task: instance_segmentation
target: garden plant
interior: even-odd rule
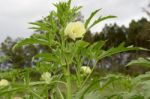
[[[94,20],[94,16],[102,10],[100,9],[96,10],[92,12],[86,20],[79,19],[81,6],[77,7],[72,7],[71,5],[72,1],[70,0],[66,2],[61,2],[53,4],[56,9],[50,12],[48,16],[45,17],[39,21],[31,23],[34,26],[30,29],[34,29],[37,33],[30,37],[22,40],[13,46],[12,50],[17,52],[17,48],[27,46],[28,44],[48,46],[49,50],[50,51],[46,52],[42,51],[33,57],[33,61],[36,60],[36,64],[30,68],[16,69],[12,69],[9,71],[0,73],[0,99],[150,99],[150,93],[149,95],[150,87],[150,72],[136,77],[132,77],[128,75],[118,74],[113,74],[107,73],[104,75],[100,73],[96,75],[95,70],[99,61],[107,57],[111,57],[115,54],[127,51],[137,50],[141,50],[141,48],[129,46],[130,47],[125,47],[124,43],[121,43],[118,47],[113,47],[107,50],[103,49],[106,41],[88,42],[83,39],[86,33],[89,31],[96,25],[107,19],[116,18],[116,17],[111,15],[107,16],[101,16]],[[85,61],[89,62],[85,65],[83,64]],[[133,64],[132,62],[127,65]]]

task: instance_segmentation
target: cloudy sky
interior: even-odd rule
[[[40,19],[44,16],[48,15],[48,14],[51,10],[55,9],[52,4],[63,0],[0,0],[0,42],[2,41],[8,36],[15,38],[18,37],[26,37],[30,36],[33,32],[32,30],[28,29],[30,27],[29,22],[33,22]],[[114,15],[118,17],[119,18],[109,20],[104,22],[92,29],[92,31],[100,31],[100,30],[104,25],[106,23],[113,23],[115,22],[121,25],[125,24],[127,26],[129,22],[133,19],[139,19],[143,16],[144,17],[149,17],[143,12],[142,11],[142,7],[146,7],[149,1],[150,0],[73,0],[73,5],[81,5],[83,6],[82,10],[82,14],[85,16],[89,16],[90,12],[97,9],[102,8],[101,14],[100,12],[99,15]]]

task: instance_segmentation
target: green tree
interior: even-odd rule
[[[40,45],[29,45],[15,49],[18,51],[13,51],[12,48],[15,44],[21,40],[21,38],[19,38],[15,40],[11,39],[13,38],[8,37],[4,40],[5,41],[1,43],[1,51],[4,55],[9,57],[10,59],[6,62],[10,64],[15,68],[19,68],[30,67],[34,65],[34,62],[32,62],[32,57],[36,55],[38,53],[40,53],[44,51],[45,53],[48,50],[47,47]]]
[[[150,27],[150,22],[145,18],[143,18],[137,21],[134,21],[134,20],[130,23],[127,34],[127,41],[128,45],[133,45],[143,47],[149,48],[149,44],[148,40],[150,39],[149,33],[150,33],[149,29]]]
[[[126,41],[126,32],[127,30],[125,26],[121,26],[120,28],[117,24],[112,24],[114,25],[110,24],[110,25],[105,25],[105,26],[101,33],[100,32],[101,37],[99,38],[102,38],[108,41],[106,43],[106,48],[111,48],[109,47],[117,46],[121,43]]]

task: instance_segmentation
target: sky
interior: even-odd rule
[[[30,28],[32,26],[28,23],[30,22],[34,22],[41,19],[45,16],[48,15],[49,12],[55,9],[52,3],[56,3],[64,0],[0,0],[0,42],[1,42],[8,36],[13,37],[11,38],[24,37],[28,37],[34,32],[28,28]],[[73,0],[73,1],[72,5],[75,6],[80,5],[84,7],[81,10],[82,13],[85,19],[89,16],[91,12],[97,9],[102,8],[101,12],[95,17],[95,18],[101,15],[114,15],[118,17],[115,19],[111,19],[103,22],[93,28],[92,29],[93,32],[98,32],[103,28],[106,23],[115,23],[115,22],[120,25],[124,25],[128,26],[128,23],[133,19],[137,20],[141,18],[142,17],[149,17],[143,12],[142,11],[142,7],[146,7],[150,1],[150,0]]]

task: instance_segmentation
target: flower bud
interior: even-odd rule
[[[46,72],[41,75],[42,80],[43,80],[47,81],[45,82],[49,84],[52,79],[51,74],[48,72]]]
[[[81,68],[81,72],[86,73],[84,74],[89,74],[93,71],[89,68],[91,67],[83,66]]]
[[[9,83],[6,79],[2,79],[0,82],[0,87],[3,86],[8,86],[9,84]]]

